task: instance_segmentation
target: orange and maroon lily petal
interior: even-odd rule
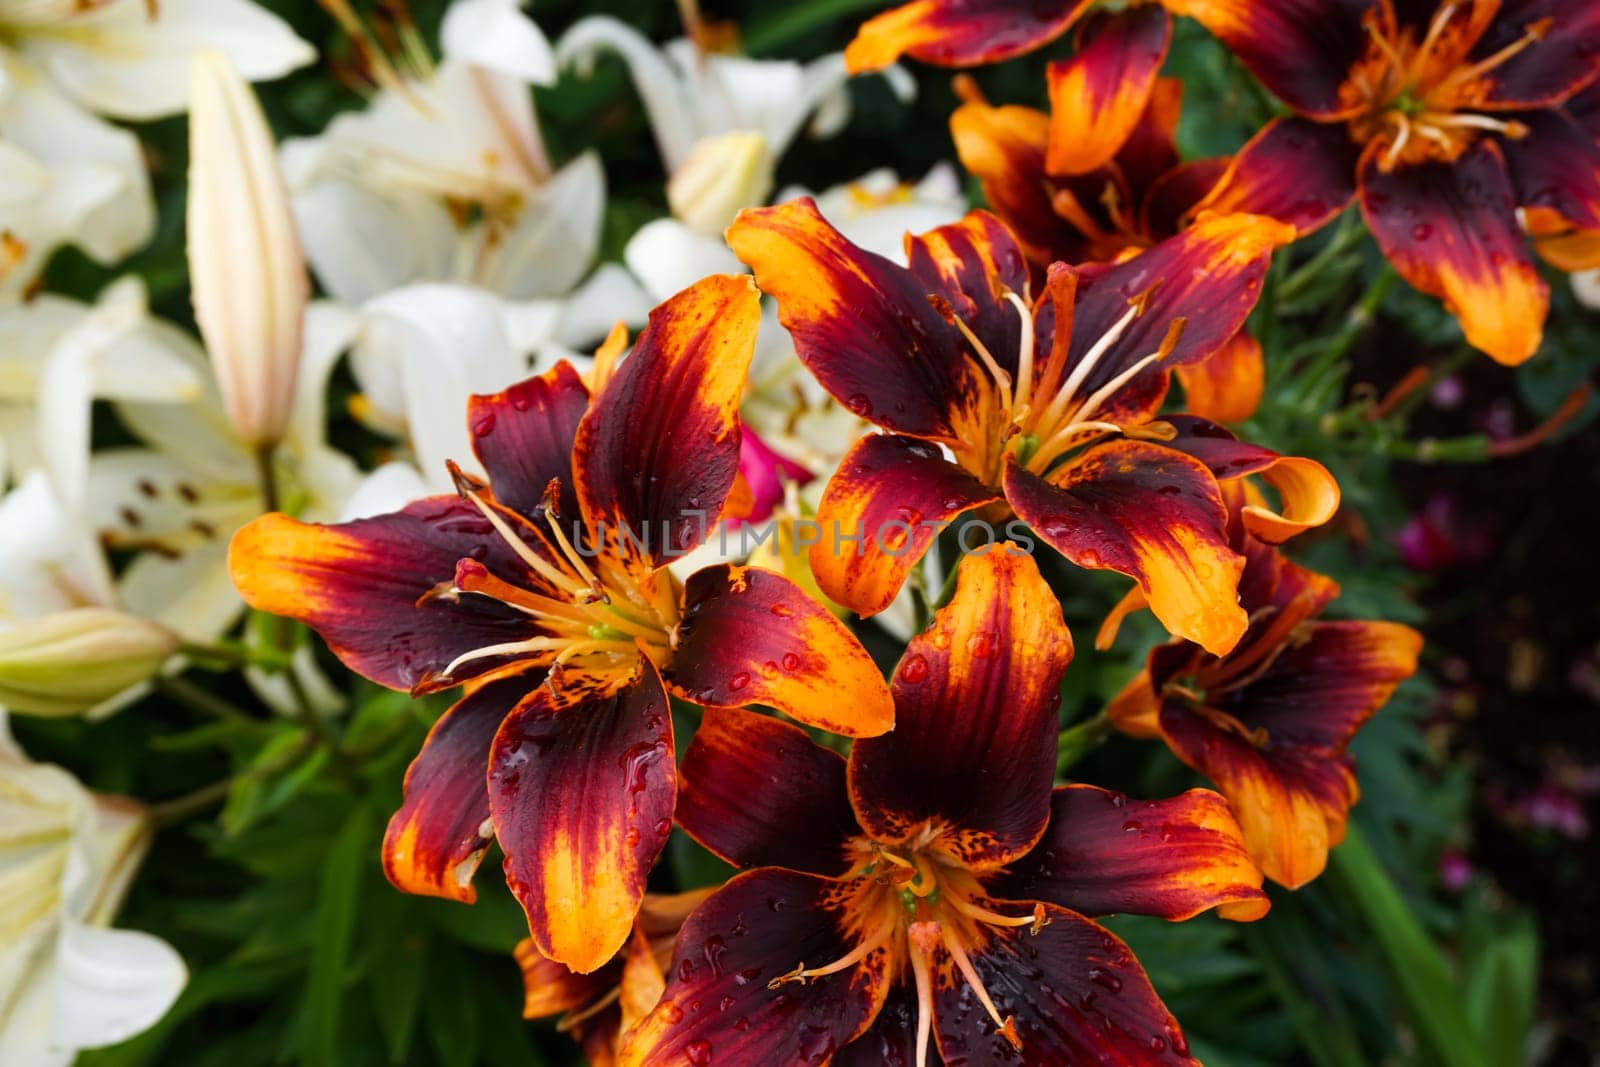
[[[1516,199],[1502,152],[1493,140],[1481,139],[1452,164],[1428,162],[1382,171],[1382,141],[1369,147],[1361,169],[1361,201],[1367,223],[1384,254],[1411,286],[1444,300],[1446,307],[1459,319],[1468,342],[1505,365],[1525,362],[1539,349],[1549,302],[1548,288],[1538,274],[1516,216]]]
[[[458,560],[474,558],[507,582],[538,585],[475,506],[455,497],[434,497],[416,501],[392,514],[335,525],[306,524],[274,512],[259,518],[236,532],[229,549],[229,573],[242,598],[254,608],[301,621],[320,633],[340,660],[360,675],[390,688],[408,690],[471,650],[533,637],[536,629],[528,617],[488,598],[461,598],[459,602],[428,596],[438,587],[453,582]],[[486,657],[469,663],[455,680],[485,673],[507,662],[504,657]]]
[[[1054,184],[1045,169],[1045,156],[1050,120],[1043,112],[1019,106],[994,106],[977,102],[963,104],[951,115],[950,126],[957,153],[965,169],[979,180],[990,207],[1008,222],[1033,263],[1044,265],[1057,261],[1076,262],[1082,259],[1086,243],[1085,235],[1055,210],[1052,191]]]
[[[671,722],[666,695],[654,667],[641,657],[639,671],[632,679],[567,672],[543,687],[505,719],[494,739],[488,766],[489,801],[494,830],[504,852],[505,880],[526,911],[532,940],[541,953],[583,974],[606,965],[627,939],[644,893],[645,879],[670,834],[676,790]]]
[[[1350,756],[1288,748],[1274,750],[1262,748],[1236,730],[1220,726],[1204,711],[1166,702],[1160,718],[1163,735],[1176,755],[1207,776],[1228,799],[1240,824],[1247,849],[1266,877],[1292,890],[1316,878],[1325,867],[1329,850],[1343,840],[1348,812],[1360,794]]]
[[[716,275],[703,279],[651,311],[649,324],[580,423],[574,443],[573,464],[586,527],[607,523],[606,547],[639,556],[644,567],[656,568],[699,545],[718,518],[738,474],[740,450],[738,409],[760,319],[759,298],[747,276]],[[641,549],[635,546],[641,534],[648,543]]]
[[[1180,157],[1176,143],[1176,131],[1181,117],[1183,98],[1183,83],[1180,78],[1158,77],[1153,84],[1145,110],[1115,156],[1115,163],[1128,185],[1135,209],[1142,202],[1156,181],[1179,165]]]
[[[1519,208],[1551,212],[1573,226],[1586,230],[1600,230],[1600,144],[1571,118],[1556,109],[1521,114],[1515,118],[1528,130],[1525,136],[1516,139],[1508,138],[1501,143]]]
[[[867,1027],[882,1006],[890,983],[884,950],[872,953],[857,966],[819,980],[768,989],[768,983],[794,970],[802,961],[816,965],[844,957],[856,946],[845,930],[839,882],[796,871],[764,867],[736,876],[691,914],[678,937],[663,999],[626,1040],[618,1061],[625,1067],[678,1067],[722,1063],[823,1063]]]
[[[949,523],[967,511],[997,500],[1000,494],[945,458],[935,445],[892,434],[866,436],[852,446],[826,487],[816,516],[821,538],[809,549],[810,566],[820,588],[830,599],[868,617],[886,609],[898,594],[908,574],[934,542],[941,524]]]
[[[977,391],[959,332],[928,303],[926,286],[910,272],[887,259],[855,246],[822,217],[810,197],[777,206],[743,210],[727,232],[728,245],[754,272],[760,288],[778,301],[780,322],[792,333],[798,355],[825,389],[856,415],[897,432],[954,442]]]
[[[1214,705],[1224,716],[1167,700],[1160,714],[1161,731],[1178,757],[1210,778],[1229,799],[1253,859],[1270,879],[1294,889],[1317,876],[1326,864],[1327,850],[1343,839],[1348,809],[1359,796],[1352,764],[1344,750],[1355,733],[1390,696],[1398,684],[1414,672],[1422,637],[1408,627],[1384,622],[1316,622],[1305,637],[1288,645],[1263,675],[1244,688],[1218,697]]]
[[[1342,124],[1319,123],[1296,117],[1273,119],[1233,157],[1221,179],[1207,196],[1194,207],[1194,211],[1242,212],[1268,216],[1293,226],[1299,235],[1309,234],[1341,214],[1356,196],[1355,174],[1361,151]]]
[[[1142,397],[1135,407],[1142,410],[1148,406],[1140,383],[1164,383],[1167,368],[1205,359],[1237,335],[1256,304],[1272,250],[1293,238],[1292,228],[1263,216],[1217,215],[1203,218],[1185,231],[1124,262],[1085,273],[1080,281],[1072,332],[1072,355],[1068,366],[1074,366],[1139,303],[1143,309],[1093,369],[1081,389],[1086,394],[1113,380],[1142,358],[1160,350],[1176,319],[1185,320],[1183,330],[1163,363],[1148,368],[1119,392]],[[1115,421],[1126,416],[1120,404],[1112,403],[1100,416]]]
[[[467,415],[474,450],[493,487],[495,500],[527,516],[541,515],[550,481],[559,480],[558,514],[567,524],[581,519],[572,473],[573,444],[580,421],[589,406],[589,393],[573,366],[564,360],[546,374],[524,380],[497,394],[470,396]]]
[[[523,1018],[539,1019],[579,1010],[607,995],[621,978],[621,964],[617,960],[592,974],[579,974],[539,953],[531,939],[522,939],[514,949],[514,957],[523,975],[524,991]]]
[[[542,684],[543,671],[492,679],[470,687],[469,692],[436,722],[405,775],[403,804],[389,822],[382,849],[382,864],[391,883],[404,892],[442,897],[472,904],[477,896],[471,880],[492,837],[485,773],[492,741],[504,718]]]
[[[1600,37],[1600,6],[1580,0],[1502,0],[1494,19],[1467,58],[1470,63],[1486,61],[1532,36],[1534,41],[1488,72],[1482,80],[1485,84],[1481,106],[1519,108],[1556,106],[1593,81],[1600,70],[1600,51],[1594,44]]]
[[[1154,240],[1165,240],[1185,229],[1191,220],[1192,210],[1219,182],[1230,161],[1224,157],[1190,161],[1171,168],[1153,181],[1146,192],[1140,214],[1141,230]]]
[[[904,55],[932,64],[954,67],[993,63],[1040,48],[1065,32],[1093,0],[1040,0],[1022,5],[1013,0],[915,0],[874,17],[862,25],[844,53],[848,69],[853,73],[882,70]]]
[[[936,614],[928,630],[911,640],[892,680],[897,722],[892,735],[856,742],[849,760],[850,797],[860,823],[877,841],[892,842],[912,837],[925,822],[949,828],[956,857],[970,867],[985,868],[1005,863],[1026,851],[1044,831],[1049,813],[1049,790],[1054,772],[1059,686],[1074,650],[1056,598],[1039,574],[1033,559],[1008,542],[961,562],[954,599]]]
[[[782,866],[830,876],[844,875],[851,865],[846,842],[860,832],[848,796],[844,758],[816,744],[799,728],[764,715],[737,709],[707,709],[681,763],[677,821],[691,837],[727,861],[739,867]]]
[[[1367,52],[1368,36],[1362,27],[1361,12],[1376,5],[1368,0],[1162,0],[1170,12],[1194,18],[1223,42],[1272,92],[1298,112],[1323,119],[1345,118],[1360,108],[1342,97],[1341,90],[1351,66]]]
[[[1110,1064],[1195,1066],[1178,1023],[1167,1010],[1131,950],[1105,928],[1070,910],[1047,904],[1042,906],[1047,924],[1035,934],[1027,928],[993,929],[989,943],[971,954],[971,963],[1002,1017],[1011,1017],[1021,1044],[1020,1053],[998,1034],[990,1017],[942,950],[935,951],[935,1031],[945,1063]]]
[[[1281,501],[1276,511],[1257,495],[1240,501],[1239,513],[1244,529],[1267,544],[1279,544],[1306,530],[1325,524],[1337,513],[1341,498],[1338,482],[1324,466],[1310,458],[1285,456],[1267,448],[1238,440],[1230,431],[1205,419],[1189,415],[1173,415],[1165,420],[1178,431],[1175,437],[1162,443],[1168,448],[1177,449],[1202,461],[1219,481],[1230,482],[1249,476],[1259,476],[1277,491]]]
[[[1006,497],[1018,514],[1044,540],[1081,567],[1113,570],[1136,579],[1156,616],[1169,631],[1221,655],[1230,650],[1246,630],[1246,617],[1235,596],[1244,561],[1228,544],[1226,514],[1216,479],[1199,460],[1169,448],[1141,441],[1117,440],[1095,447],[1057,470],[1045,481],[1009,461],[1005,477]]]
[[[918,1007],[913,989],[906,983],[897,983],[892,988],[872,1025],[860,1036],[842,1049],[831,1061],[831,1067],[919,1067],[916,1060],[916,1042],[918,1023]]]
[[[1054,175],[1080,175],[1099,169],[1112,161],[1133,134],[1147,108],[1172,37],[1171,18],[1159,4],[1137,5],[1119,13],[1097,12],[1081,24],[1073,57],[1051,63],[1047,70],[1051,111],[1051,127],[1046,159],[1047,170]]]
[[[1600,78],[1566,101],[1561,110],[1576,122],[1593,140],[1600,141]]]
[[[1198,788],[1167,800],[1133,801],[1120,794],[1089,785],[1066,785],[1054,790],[1050,829],[1033,852],[1012,866],[1000,895],[1013,899],[1047,901],[1090,916],[1124,913],[1158,916],[1169,921],[1185,920],[1214,907],[1223,918],[1251,922],[1265,914],[1270,905],[1261,889],[1262,877],[1245,848],[1238,825],[1223,796]]]
[[[675,694],[704,706],[735,707],[754,702],[773,707],[804,723],[848,737],[871,737],[893,728],[894,707],[878,667],[847,627],[786,577],[762,568],[721,565],[698,570],[687,582],[676,650],[666,678]]]
[[[1205,418],[1222,422],[1241,422],[1254,414],[1264,393],[1265,369],[1261,346],[1247,330],[1243,330],[1206,360],[1176,368],[1177,377],[1184,389],[1184,409]]]
[[[1005,297],[1006,292],[1024,294],[1029,282],[1028,263],[1015,237],[997,217],[985,211],[972,211],[957,223],[942,226],[921,235],[907,237],[908,269],[921,281],[927,292],[942,296],[952,311],[984,344],[999,365],[1015,375],[1021,330],[1021,317]]]

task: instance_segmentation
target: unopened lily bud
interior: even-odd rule
[[[79,608],[15,622],[0,631],[0,706],[16,712],[52,716],[72,715],[95,708],[154,675],[179,646],[178,636],[155,622],[123,612],[101,608]]]
[[[741,209],[763,205],[774,186],[774,161],[764,136],[753,131],[737,131],[699,140],[668,181],[667,200],[674,216],[696,231],[719,238]]]
[[[187,213],[189,261],[196,318],[214,368],[228,417],[245,445],[268,450],[281,440],[290,419],[301,355],[303,320],[309,296],[309,279],[284,180],[278,168],[273,139],[255,96],[224,55],[204,52],[193,60],[190,117],[190,168]]]

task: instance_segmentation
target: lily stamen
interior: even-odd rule
[[[1013,421],[1024,419],[1032,398],[1034,351],[1035,342],[1033,316],[1025,303],[1015,292],[1007,291],[1004,297],[1018,312],[1020,318],[1021,336],[1019,347],[1017,380],[1015,386]]]
[[[1458,68],[1442,81],[1433,92],[1438,93],[1455,87],[1459,84],[1472,81],[1493,71],[1532,45],[1542,41],[1553,20],[1547,16],[1527,26],[1522,36],[1490,56],[1470,66]]]
[[[998,386],[1001,394],[1003,411],[1011,411],[1013,407],[1012,380],[1009,374],[1001,368],[987,348],[957,314],[954,318],[955,324],[971,346]]]
[[[451,463],[451,471],[459,494],[475,506],[517,556],[536,573],[558,588],[575,597],[584,592],[584,587],[546,561],[530,548],[509,526],[469,483],[459,468]]]
[[[941,938],[944,946],[951,956],[961,974],[997,1027],[999,1035],[1005,1038],[1013,1048],[1020,1051],[1022,1042],[1016,1030],[1013,1016],[1002,1018],[975,969],[967,953],[950,931],[940,927]]]
[[[916,987],[918,1012],[915,1067],[926,1067],[933,1015],[933,995],[929,955],[938,941],[938,927],[936,923],[920,922],[912,924],[908,930],[910,948],[908,953]]]
[[[572,566],[580,579],[587,583],[589,592],[593,598],[608,604],[610,599],[603,585],[588,566],[561,529],[560,523],[553,510],[547,507],[544,516],[554,536],[556,543],[564,557]]]
[[[802,963],[794,970],[769,981],[768,988],[774,990],[790,982],[804,983],[809,980],[846,970],[860,962],[873,952],[883,947],[893,935],[897,927],[896,917],[890,913],[879,925],[870,936],[864,939],[853,949],[843,957],[823,967],[809,969]]]

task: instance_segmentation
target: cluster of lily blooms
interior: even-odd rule
[[[229,568],[247,603],[307,623],[359,675],[414,694],[461,689],[415,759],[384,843],[383,866],[399,889],[472,902],[475,870],[493,842],[530,928],[521,950],[531,1015],[562,1015],[596,1064],[1193,1063],[1185,1037],[1128,948],[1095,919],[1113,913],[1255,921],[1269,910],[1263,879],[1294,889],[1319,876],[1359,793],[1348,743],[1415,667],[1422,638],[1398,623],[1321,620],[1337,585],[1283,556],[1278,545],[1335,514],[1339,489],[1321,465],[1237,439],[1223,424],[1248,417],[1262,392],[1262,350],[1245,329],[1273,253],[1359,202],[1378,243],[1408,282],[1445,300],[1472,343],[1507,364],[1534,354],[1548,298],[1530,248],[1562,266],[1593,266],[1600,236],[1600,148],[1595,147],[1600,6],[1570,0],[1168,0],[1088,13],[1089,1],[919,0],[868,21],[846,55],[854,69],[880,69],[902,56],[960,67],[1035,49],[1077,25],[1076,50],[1050,68],[1051,114],[968,98],[952,121],[958,151],[993,207],[906,240],[904,265],[855,246],[806,199],[741,212],[726,241],[752,275],[709,275],[659,305],[632,344],[616,334],[586,374],[565,361],[464,411],[484,480],[455,469],[455,492],[337,526],[267,514],[234,536]],[[774,302],[806,369],[841,406],[879,429],[852,444],[824,489],[816,521],[860,535],[801,552],[802,572],[715,561],[684,577],[666,567],[707,535],[702,517],[748,515],[739,418],[764,295]],[[1115,728],[1162,743],[1215,787],[1149,800],[1056,779],[1060,689],[1075,647],[1038,560],[1044,553],[1132,580],[1095,642],[1108,647],[1126,615],[1147,608],[1172,635],[1105,711]],[[1231,160],[1180,162],[1173,143],[1181,85],[1157,76],[1172,34],[1171,12],[1202,21],[1290,108]],[[882,613],[920,573],[942,523],[1023,523],[1042,547],[964,554],[949,593],[885,678],[843,618]],[[742,871],[722,886],[666,898],[646,887],[674,825]],[[671,702],[696,706],[698,725],[679,759]],[[622,528],[665,531],[647,544],[603,536]],[[1174,375],[1185,392],[1182,414],[1167,403]]]

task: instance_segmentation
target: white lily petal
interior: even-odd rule
[[[303,330],[303,349],[297,393],[291,420],[290,436],[300,450],[320,448],[326,444],[326,403],[329,379],[339,359],[355,343],[363,325],[359,313],[348,307],[329,301],[315,301],[307,307]]]
[[[249,0],[163,0],[153,9],[142,0],[115,0],[72,19],[69,33],[44,33],[25,36],[21,49],[43,65],[57,82],[91,109],[121,119],[148,120],[181,113],[190,103],[189,60],[197,52],[212,50],[223,52],[246,80],[271,80],[316,60],[316,51],[294,33],[282,19]]]
[[[593,349],[619,320],[635,330],[643,327],[655,303],[632,274],[621,266],[607,263],[602,265],[566,300],[551,338],[554,342],[568,348]]]
[[[44,470],[36,471],[25,478],[22,483],[0,498],[0,617],[30,617],[76,606],[93,604],[108,605],[114,600],[109,569],[87,523],[73,520],[63,506]]]
[[[366,304],[367,326],[351,357],[359,381],[382,376],[400,381],[411,445],[425,478],[441,491],[451,488],[445,461],[454,460],[467,468],[475,467],[464,412],[469,394],[499,391],[526,375],[527,357],[513,346],[500,302],[488,292],[459,286],[419,285],[396,291]]]
[[[1575,273],[1571,276],[1574,291],[1580,303],[1592,310],[1600,310],[1600,269],[1593,269]]]
[[[161,347],[195,371],[200,381],[199,395],[191,402],[178,404],[122,401],[115,405],[118,417],[134,435],[157,450],[182,459],[194,478],[215,481],[241,480],[253,485],[255,477],[255,462],[238,439],[223,409],[220,394],[204,351],[189,334],[159,319],[146,319],[137,335]]]
[[[215,371],[224,406],[242,442],[254,448],[270,449],[282,439],[293,408],[302,347],[302,331],[310,284],[284,182],[278,169],[272,136],[254,94],[223,55],[209,51],[194,58],[188,209],[188,253],[196,317]]]
[[[77,1048],[58,1045],[53,1039],[53,1002],[55,995],[55,963],[53,953],[36,951],[0,954],[0,977],[11,971],[14,978],[14,991],[8,996],[0,996],[0,1049],[6,1053],[6,1062],[33,1067],[70,1067],[77,1054]],[[8,991],[0,981],[0,995]]]
[[[545,185],[531,192],[518,214],[515,225],[497,239],[489,269],[473,281],[501,295],[517,300],[564,295],[588,272],[598,250],[606,195],[605,174],[597,153],[589,150],[560,168]]]
[[[152,553],[143,553],[126,568],[118,580],[118,594],[127,609],[162,623],[187,640],[202,643],[214,641],[232,627],[246,607],[231,583],[226,564],[226,538],[191,550],[175,560]]]
[[[746,269],[722,240],[699,233],[675,219],[658,219],[644,225],[630,239],[624,249],[623,258],[629,269],[638,278],[653,301],[659,303],[706,276],[721,273],[741,273]]]
[[[459,235],[442,201],[418,191],[392,188],[377,189],[339,174],[320,174],[295,187],[292,197],[297,223],[307,258],[321,285],[335,300],[356,305],[389,290],[420,281],[445,279],[453,268]],[[285,161],[292,145],[285,145]]]
[[[394,461],[383,465],[367,475],[346,502],[337,521],[344,522],[377,516],[398,510],[410,502],[428,495],[432,492],[415,466],[402,461]]]
[[[36,401],[41,432],[38,451],[69,514],[82,508],[90,445],[90,421],[95,365],[142,323],[147,313],[142,283],[129,277],[112,284],[102,295],[96,307],[62,335],[41,367]]]
[[[553,85],[556,80],[555,58],[550,43],[538,26],[522,12],[518,0],[458,0],[447,10],[441,30],[441,44],[446,58],[461,60],[510,74],[526,82],[543,86]]]
[[[559,67],[576,67],[581,74],[588,75],[601,51],[615,52],[626,64],[637,92],[646,110],[666,172],[671,173],[683,163],[702,130],[698,126],[680,74],[652,42],[624,23],[610,16],[590,16],[574,24],[557,43],[556,58]]]
[[[781,60],[759,60],[738,56],[713,55],[705,58],[700,87],[699,109],[702,116],[702,134],[739,130],[760,132],[774,158],[781,157],[818,101],[808,95],[804,69],[797,62]],[[671,45],[682,50],[685,57],[693,55],[686,42],[676,41]]]
[[[110,125],[54,89],[39,72],[9,54],[0,56],[5,88],[0,94],[0,134],[15,152],[23,152],[42,169],[50,184],[36,189],[34,199],[0,207],[6,228],[27,245],[26,259],[6,279],[3,291],[15,295],[29,282],[57,243],[76,243],[100,263],[114,263],[146,243],[154,232],[155,210],[142,149],[135,135]]]
[[[96,451],[91,459],[88,478],[88,504],[83,517],[93,528],[107,536],[115,547],[132,548],[159,545],[162,551],[176,553],[217,540],[226,540],[234,530],[260,511],[260,497],[249,466],[240,467],[236,481],[212,481],[182,454],[143,448],[109,448]]]
[[[243,671],[246,681],[261,700],[279,714],[289,717],[299,713],[302,693],[315,713],[325,716],[339,712],[347,705],[343,691],[331,682],[318,664],[314,651],[309,645],[301,645],[291,655],[290,668],[298,682],[298,686],[293,685],[286,674],[278,671],[268,672],[256,667],[246,667]]]
[[[118,1043],[154,1025],[171,1007],[187,982],[188,972],[181,958],[166,942],[143,932],[90,927],[71,919],[64,919],[59,937],[55,978],[54,1043],[68,1048],[94,1048]]]

